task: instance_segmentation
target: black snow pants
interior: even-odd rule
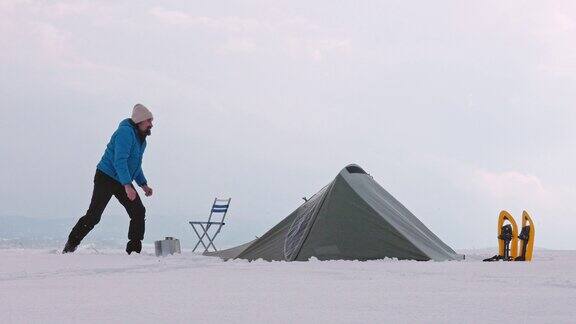
[[[124,206],[130,218],[130,222],[128,236],[128,240],[143,240],[145,229],[145,209],[138,194],[135,200],[129,200],[123,185],[111,177],[97,169],[94,179],[94,187],[90,205],[85,216],[81,217],[70,233],[68,239],[71,244],[78,245],[82,240],[93,228],[97,224],[98,224],[105,209],[112,196],[115,196],[118,201]]]

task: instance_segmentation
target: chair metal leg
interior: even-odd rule
[[[204,252],[207,252],[211,245],[214,250],[214,252],[216,252],[218,251],[213,242],[215,238],[219,231],[216,231],[214,235],[211,238],[209,234],[208,234],[207,238],[209,242],[208,245],[209,246],[205,248]]]
[[[218,251],[214,245],[213,241],[214,241],[216,237],[219,233],[223,225],[219,225],[218,229],[215,232],[211,238],[209,234],[208,235],[208,239],[209,241],[208,248],[206,248],[204,252],[206,252],[210,246],[212,246],[214,250],[214,251]]]
[[[209,232],[209,228],[210,230],[212,224],[207,224],[206,227],[202,224],[198,224],[201,228],[203,232],[201,235],[197,229],[196,230],[195,224],[191,224],[199,240],[196,244],[193,249],[194,253],[200,244],[204,247],[204,252],[210,251],[209,250],[210,246],[211,247],[215,250],[213,251],[218,251],[213,242],[216,236],[219,232],[222,226],[221,224],[218,229],[213,236],[210,236]],[[205,237],[208,241],[207,245],[204,241]]]
[[[204,231],[204,232],[201,236],[198,231],[194,225],[195,224],[191,224],[192,227],[194,231],[199,239],[199,241],[198,241],[193,249],[193,252],[195,252],[199,245],[202,244],[205,249],[206,247],[206,246],[203,241],[203,236],[207,235],[206,234],[206,231],[205,231],[203,226],[201,226]]]
[[[212,224],[207,224],[206,228],[204,230],[206,235],[205,235],[209,242],[207,246],[204,246],[205,248],[204,252],[207,252],[211,245],[214,250],[214,251],[218,251],[217,250],[213,243],[210,239],[210,237],[209,230]],[[202,224],[200,224],[203,228]]]

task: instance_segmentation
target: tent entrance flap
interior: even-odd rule
[[[320,210],[329,190],[332,187],[329,184],[303,204],[301,213],[297,214],[287,233],[284,246],[284,254],[285,260],[294,261],[297,257],[299,252],[312,226],[317,215]]]

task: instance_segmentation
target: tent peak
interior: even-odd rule
[[[350,164],[343,168],[341,172],[346,172],[350,174],[355,174],[353,173],[362,174],[367,174],[367,173],[363,168],[356,164]]]

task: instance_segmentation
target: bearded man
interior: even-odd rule
[[[146,146],[146,137],[151,134],[153,115],[143,104],[136,104],[133,109],[131,118],[124,119],[112,136],[98,165],[94,179],[94,187],[90,204],[86,214],[80,218],[70,233],[62,253],[74,252],[84,237],[98,224],[105,208],[113,195],[125,208],[130,218],[128,237],[129,241],[126,246],[126,252],[129,254],[133,252],[140,253],[145,230],[145,209],[140,198],[133,185],[133,180],[142,189],[146,196],[151,196],[154,192],[148,185],[141,166],[143,156]]]

